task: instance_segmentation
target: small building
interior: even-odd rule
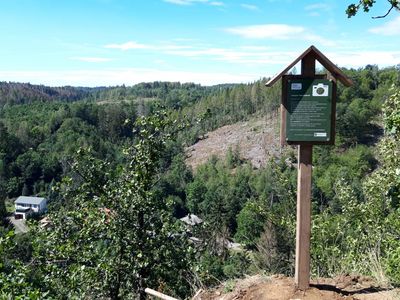
[[[47,209],[47,199],[45,198],[29,196],[21,196],[16,199],[15,204],[15,217],[16,219],[20,218],[25,219],[31,214],[33,213],[37,213],[39,214],[44,213]]]

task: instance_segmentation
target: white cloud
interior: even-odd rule
[[[308,5],[303,8],[307,11],[308,11],[308,16],[317,17],[321,16],[322,15],[321,13],[322,11],[323,15],[327,15],[325,14],[333,9],[332,8],[328,3],[324,3],[320,2],[321,3],[316,3]]]
[[[187,57],[196,60],[210,60],[227,62],[231,64],[253,66],[251,67],[263,65],[267,69],[273,66],[279,65],[284,66],[297,58],[300,52],[295,50],[285,51],[274,50],[273,48],[264,46],[253,46],[249,45],[236,48],[198,48],[171,50],[163,53],[184,57]],[[336,51],[326,54],[331,60],[340,66],[349,67],[362,67],[368,64],[377,64],[381,67],[395,65],[400,63],[400,51]],[[315,41],[322,38],[317,36],[309,35],[304,38]],[[319,40],[319,42],[330,43],[329,41],[323,41]]]
[[[128,42],[120,44],[110,44],[103,47],[122,50],[137,49],[146,49],[154,53],[165,55],[170,55],[190,58],[195,60],[202,59],[206,59],[216,61],[221,61],[239,64],[255,65],[264,64],[283,64],[287,62],[287,54],[278,51],[274,52],[271,47],[263,46],[246,45],[234,48],[211,47],[198,45],[196,46],[188,41],[189,45],[184,43],[177,43],[142,44],[135,42]],[[273,39],[278,31],[280,35],[277,39],[299,39],[299,35],[304,40],[317,44],[333,46],[332,42],[321,37],[308,32],[302,27],[292,30],[294,28],[287,26],[273,26],[267,26],[266,30],[276,29],[271,33],[264,34],[264,32],[258,33],[256,30],[250,33],[249,36],[257,36],[257,38],[262,35],[263,38],[267,36]],[[302,34],[291,35],[293,31]],[[291,55],[291,52],[285,52]]]
[[[164,0],[164,2],[175,4],[182,5],[188,5],[192,3],[192,1],[182,0]]]
[[[327,56],[333,61],[340,66],[345,67],[363,67],[368,64],[376,64],[381,67],[392,66],[400,63],[400,51],[346,51],[344,52],[328,53]]]
[[[284,64],[288,62],[290,58],[295,58],[295,52],[268,51],[268,47],[259,47],[245,46],[238,49],[240,50],[223,48],[216,48],[194,49],[187,50],[169,51],[168,54],[169,54],[196,59],[208,59],[218,61],[222,61],[231,63],[253,65],[257,66],[261,64]]]
[[[329,4],[325,3],[314,3],[316,4],[307,5],[304,9],[308,11],[327,11],[331,10],[331,6]]]
[[[254,45],[243,46],[236,48],[224,48],[201,46],[195,46],[189,41],[187,42],[191,45],[184,44],[165,43],[155,44],[149,44],[145,45],[134,42],[128,42],[121,44],[113,44],[107,45],[104,47],[123,50],[136,49],[147,49],[155,53],[185,57],[196,59],[207,59],[217,61],[223,61],[242,64],[258,64],[273,63],[273,64],[285,62],[285,55],[281,56],[281,52],[270,52],[271,48],[264,46],[252,46]],[[143,45],[139,47],[136,45]]]
[[[72,57],[69,59],[73,60],[87,62],[96,63],[112,61],[113,60],[109,58],[97,57]]]
[[[151,45],[149,44],[143,44],[132,41],[127,41],[129,42],[118,44],[108,44],[103,47],[105,48],[114,49],[123,50],[121,51],[132,50],[139,50],[144,49],[158,51],[167,51],[172,50],[189,49],[193,46],[175,44],[171,43],[163,43]]]
[[[251,46],[242,46],[239,48],[247,51],[263,51],[270,50],[273,48],[266,46],[253,46],[249,45]]]
[[[369,32],[376,34],[378,34],[388,36],[400,35],[400,16],[398,16],[398,17],[386,23],[381,26],[374,27],[370,29],[369,28]]]
[[[151,48],[156,49],[163,51],[174,50],[189,49],[194,48],[191,46],[181,45],[167,44],[163,44],[161,45],[157,45],[151,46]]]
[[[300,26],[295,26],[284,24],[264,24],[262,25],[255,25],[238,27],[226,28],[225,31],[232,34],[238,35],[244,38],[251,39],[265,39],[286,40],[290,39],[303,40],[313,43],[320,44],[326,46],[332,46],[336,43],[313,33],[309,30],[304,27]]]
[[[227,61],[233,64],[239,64],[243,63],[256,65],[257,71],[242,72],[240,67],[234,72],[228,72],[211,70],[207,71],[190,71],[176,70],[169,66],[163,66],[164,60],[160,60],[156,62],[161,67],[151,68],[126,68],[95,70],[53,70],[31,71],[0,71],[0,81],[8,81],[29,82],[33,84],[43,84],[53,86],[69,85],[78,86],[90,86],[131,85],[141,82],[162,81],[175,81],[200,83],[204,85],[211,85],[223,83],[229,83],[250,82],[278,71],[295,59],[299,54],[298,50],[288,51],[273,51],[259,47],[240,47],[238,50],[232,49],[214,48],[198,50],[176,50],[178,55],[195,58],[204,58]],[[326,56],[341,67],[363,67],[367,64],[377,64],[381,67],[390,66],[400,63],[400,50],[398,51],[351,51],[327,52]],[[171,68],[167,70],[161,68]]]
[[[208,4],[214,6],[223,6],[224,4],[223,2],[219,1],[201,0],[162,0],[165,2],[178,5],[190,5],[198,3]]]
[[[145,69],[137,68],[130,68],[128,69],[100,70],[53,71],[0,71],[0,80],[24,82],[29,82],[33,84],[43,84],[51,86],[61,86],[65,85],[80,86],[89,86],[93,87],[98,86],[127,85],[131,85],[142,82],[163,81],[174,81],[199,83],[203,85],[213,85],[223,83],[244,83],[251,82],[260,78],[260,74],[244,73],[237,72],[235,74],[223,72],[197,72],[170,70]]]
[[[258,11],[260,10],[258,6],[250,4],[248,4],[242,3],[244,4],[240,4],[240,6],[246,9],[254,11]]]
[[[331,47],[336,45],[336,43],[335,42],[324,38],[318,35],[310,33],[307,33],[303,36],[296,37],[299,39],[303,39],[310,42],[314,44],[320,45],[327,46]]]
[[[315,11],[308,13],[308,16],[315,17],[321,16],[321,14],[319,12]]]
[[[198,60],[202,59],[210,61],[216,61],[227,62],[237,64],[244,64],[249,66],[253,66],[271,64],[286,64],[288,55],[296,59],[296,54],[289,51],[282,53],[282,51],[274,51],[270,46],[250,45],[245,45],[237,47],[214,47],[200,44],[196,45],[189,41],[180,43],[170,43],[166,42],[157,44],[141,44],[134,42],[129,42],[121,44],[116,44],[106,45],[105,47],[123,50],[134,49],[146,49],[150,52],[158,56],[165,55],[169,55],[189,58],[194,60]],[[319,36],[308,32],[303,28],[298,28],[296,32],[301,32],[301,34],[297,34],[293,36],[288,35],[289,29],[285,33],[278,25],[281,35],[277,38],[282,39],[301,39],[314,44],[328,46],[334,45],[334,43]],[[269,35],[273,40],[275,32]],[[137,47],[137,45],[143,45],[143,47]],[[255,31],[251,34],[257,34]]]
[[[245,38],[256,39],[264,39],[268,38],[279,39],[288,39],[293,37],[304,32],[305,32],[305,28],[300,26],[293,26],[285,24],[266,24],[262,25],[256,25],[237,27],[226,28],[225,31]]]
[[[208,3],[211,5],[214,6],[224,6],[224,3],[219,1],[212,1]]]
[[[119,44],[109,44],[104,46],[105,48],[116,49],[124,50],[137,49],[147,49],[151,48],[151,46],[143,44],[138,43],[134,41],[130,41],[125,43]]]

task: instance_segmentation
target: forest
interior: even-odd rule
[[[238,149],[229,149],[223,159],[213,156],[194,171],[185,164],[185,148],[204,138],[206,133],[225,125],[276,113],[280,106],[281,87],[265,88],[265,78],[252,83],[222,85],[207,87],[189,83],[157,82],[126,86],[94,88],[70,87],[55,88],[18,83],[0,82],[0,299],[80,299],[84,298],[145,299],[144,288],[149,287],[183,299],[192,295],[200,288],[207,288],[229,279],[257,273],[294,275],[297,161],[295,147],[286,147],[279,156],[272,158],[264,167],[256,168],[240,156]],[[314,148],[313,162],[311,264],[313,277],[326,277],[351,273],[368,275],[396,286],[400,285],[400,78],[400,66],[379,68],[373,64],[359,69],[343,69],[355,84],[351,87],[338,86],[336,142],[334,146],[318,146]],[[49,199],[48,217],[52,225],[43,228],[35,217],[29,221],[29,232],[16,234],[6,217],[11,214],[14,199],[21,195],[37,195]],[[178,220],[189,214],[198,216],[205,222],[189,227]],[[239,248],[229,247],[233,243],[241,244]]]

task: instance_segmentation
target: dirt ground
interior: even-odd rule
[[[186,163],[195,170],[197,166],[205,163],[213,154],[220,158],[224,158],[229,148],[235,149],[238,145],[241,158],[250,161],[253,166],[257,168],[265,165],[269,158],[273,155],[277,156],[280,152],[279,137],[279,127],[277,115],[270,115],[244,122],[240,122],[230,125],[224,126],[206,134],[204,138],[186,149]]]
[[[377,286],[371,278],[363,276],[346,275],[337,277],[332,279],[324,279],[312,280],[310,289],[306,291],[296,291],[294,279],[280,275],[276,275],[269,277],[257,275],[233,282],[227,282],[222,286],[213,290],[204,292],[199,292],[192,300],[297,300],[339,300],[343,299],[352,300],[391,300],[400,299],[400,290]]]

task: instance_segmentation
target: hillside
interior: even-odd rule
[[[238,149],[240,154],[241,159],[248,161],[256,168],[264,167],[271,156],[278,156],[280,152],[279,137],[279,121],[276,114],[272,114],[266,117],[251,118],[251,120],[224,126],[209,132],[195,144],[186,148],[186,162],[194,171],[200,165],[206,163],[209,158],[213,156],[223,159],[227,153],[229,149],[233,150]]]
[[[258,299],[265,298],[271,290],[290,299],[301,299],[302,295],[294,294],[291,279],[294,274],[297,168],[287,161],[295,161],[295,151],[288,146],[281,154],[278,142],[278,117],[276,112],[280,104],[280,87],[265,89],[263,81],[226,87],[205,88],[200,86],[157,82],[128,87],[117,87],[95,93],[85,101],[34,101],[25,105],[7,105],[0,110],[0,215],[6,220],[5,202],[21,195],[47,196],[50,203],[47,215],[53,223],[51,228],[37,228],[39,235],[13,235],[13,228],[4,222],[0,229],[1,254],[0,291],[11,297],[33,293],[51,298],[94,298],[117,299],[117,293],[134,299],[146,286],[185,300],[201,289],[218,288],[201,295],[207,299]],[[314,147],[313,158],[311,273],[327,279],[336,274],[358,274],[399,286],[400,229],[399,214],[399,106],[400,92],[389,88],[394,84],[400,86],[400,74],[397,68],[380,69],[369,67],[364,69],[347,71],[356,84],[351,88],[338,87],[336,146]],[[311,289],[318,299],[356,298],[360,290],[376,293],[376,286],[361,277],[350,277],[344,281],[354,285],[353,291],[335,281],[329,290]],[[257,274],[282,274],[286,277],[251,282],[244,288],[239,278]],[[204,223],[189,229],[178,221],[189,214],[197,215]],[[375,144],[376,123],[385,125],[385,135]],[[233,243],[240,244],[242,251],[232,251]],[[266,161],[269,156],[278,154],[282,158]]]
[[[164,101],[165,105],[176,108],[191,104],[210,94],[215,93],[221,90],[228,89],[235,86],[234,84],[228,85],[219,85],[207,87],[191,83],[165,82],[140,83],[128,87],[124,85],[120,86],[98,87],[75,87],[71,86],[53,87],[42,85],[36,85],[28,83],[10,82],[0,82],[0,109],[6,105],[10,106],[15,105],[36,103],[37,102],[51,102],[55,101],[70,102],[84,100],[90,100],[100,102],[101,104],[110,103],[114,103],[133,100],[137,101],[158,100]]]
[[[2,108],[5,104],[10,105],[26,104],[30,103],[39,102],[64,101],[68,102],[81,100],[89,96],[92,91],[100,89],[100,88],[73,87],[69,86],[59,87],[52,87],[41,85],[33,85],[29,83],[3,82],[0,82],[0,108]]]

